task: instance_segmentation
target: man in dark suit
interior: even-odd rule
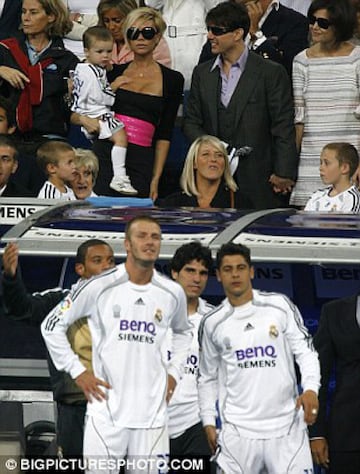
[[[298,158],[295,145],[295,134],[293,122],[293,107],[290,80],[284,68],[280,65],[264,59],[248,49],[243,41],[249,31],[250,21],[246,7],[232,2],[225,2],[219,4],[207,13],[206,22],[209,31],[208,35],[213,53],[218,54],[215,60],[198,65],[194,70],[184,121],[184,134],[191,141],[204,134],[215,135],[235,149],[245,148],[246,152],[240,156],[237,168],[234,176],[241,191],[248,198],[255,209],[280,207],[287,204],[290,191],[296,177]]]
[[[266,59],[270,59],[284,66],[291,78],[293,58],[301,51],[308,47],[308,42],[309,26],[307,18],[303,15],[290,8],[285,7],[277,0],[231,0],[235,3],[243,3],[247,7],[250,19],[250,26],[248,39],[249,43],[249,48],[262,56]],[[210,44],[207,42],[202,51],[199,62],[204,62],[212,57]]]
[[[321,370],[321,387],[319,393],[319,411],[316,423],[309,428],[313,458],[316,463],[324,467],[329,467],[329,474],[360,474],[360,468],[360,355],[360,295],[354,295],[326,303],[322,309],[318,330],[314,337],[314,345],[319,355]],[[328,407],[329,395],[328,391],[333,369],[336,365],[336,380],[335,391],[332,397],[329,412]]]
[[[12,138],[10,135],[2,134],[4,135],[0,135],[0,197],[22,197],[31,196],[30,192],[15,181],[10,180],[12,176],[16,171],[18,166],[17,153],[16,147]]]
[[[21,22],[21,18],[22,0],[5,0],[4,2],[0,2],[0,40],[11,37],[19,30],[19,26]],[[1,11],[1,3],[3,3],[3,7]]]

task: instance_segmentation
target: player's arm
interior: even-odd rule
[[[105,398],[106,396],[101,387],[111,388],[106,382],[96,378],[91,372],[87,371],[85,367],[81,362],[77,354],[75,354],[67,338],[66,334],[69,326],[82,317],[91,317],[92,313],[92,308],[96,307],[93,295],[94,294],[92,286],[86,280],[73,289],[71,293],[64,299],[50,312],[41,325],[41,331],[50,355],[55,366],[58,370],[62,370],[70,374],[84,392],[87,399],[91,401],[93,397],[97,399]]]
[[[189,322],[187,314],[187,306],[185,294],[182,288],[180,286],[176,289],[178,290],[177,299],[177,306],[171,321],[172,336],[171,353],[171,359],[168,368],[168,375],[174,379],[177,384],[183,373],[183,369],[190,350],[192,339],[192,326]],[[174,384],[171,380],[169,384]]]
[[[286,336],[300,370],[301,376],[301,383],[303,388],[303,392],[298,398],[297,403],[297,407],[303,406],[305,422],[309,425],[315,423],[318,413],[319,406],[318,399],[318,393],[320,386],[320,366],[318,356],[313,344],[312,338],[304,324],[302,317],[297,307],[289,300],[285,297],[285,303],[287,314],[287,319]]]
[[[217,445],[216,426],[216,405],[218,390],[218,378],[219,356],[209,334],[205,323],[200,325],[199,332],[200,355],[198,385],[200,412],[201,418],[211,451],[215,453]]]

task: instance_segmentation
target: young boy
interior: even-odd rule
[[[48,178],[41,189],[38,195],[39,198],[68,200],[76,200],[75,194],[67,184],[74,179],[76,170],[75,159],[75,151],[68,143],[61,141],[48,141],[39,147],[37,154],[37,162],[40,168],[44,171]]]
[[[79,63],[76,67],[74,74],[73,99],[72,111],[81,115],[85,115],[99,120],[99,139],[110,139],[113,143],[111,157],[114,175],[109,186],[117,192],[128,195],[135,195],[139,192],[131,185],[129,177],[126,175],[125,162],[127,147],[127,139],[123,123],[114,116],[110,109],[115,99],[115,94],[112,90],[106,76],[106,69],[110,62],[113,46],[113,38],[111,32],[103,27],[95,26],[87,29],[83,36],[83,41],[86,63]],[[91,135],[83,128],[82,130],[89,139],[93,139],[95,135]]]
[[[360,213],[360,190],[353,184],[351,180],[359,165],[359,156],[355,147],[348,143],[338,142],[340,143],[328,143],[322,150],[320,158],[320,175],[323,182],[327,187],[316,191],[310,198],[305,207],[305,211],[335,212],[354,213]]]

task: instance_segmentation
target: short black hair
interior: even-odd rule
[[[75,263],[78,264],[85,264],[86,255],[89,248],[92,247],[100,245],[105,245],[111,248],[111,246],[106,242],[102,240],[98,239],[89,239],[79,245],[76,255],[75,259]]]
[[[87,29],[83,34],[82,38],[83,42],[83,47],[87,49],[89,49],[92,45],[94,41],[113,41],[113,37],[110,31],[106,27],[102,26],[92,26]]]
[[[11,101],[3,96],[0,95],[0,107],[5,110],[8,124],[8,127],[16,127],[15,107]]]
[[[198,241],[194,241],[183,245],[177,249],[170,263],[170,269],[176,272],[180,272],[183,267],[187,264],[194,260],[201,262],[209,271],[212,266],[212,257],[211,252],[209,248],[204,246]]]
[[[250,18],[247,9],[244,4],[239,4],[227,1],[217,5],[208,12],[205,19],[206,25],[214,25],[229,28],[233,30],[240,28],[244,30],[243,38],[245,39],[249,31],[250,25]]]
[[[0,146],[7,146],[13,149],[14,151],[14,159],[17,160],[18,160],[18,152],[17,148],[16,143],[12,135],[6,134],[0,134]]]
[[[223,258],[228,255],[239,255],[243,256],[250,268],[252,266],[250,249],[246,246],[241,244],[230,243],[226,243],[221,246],[217,253],[216,260],[216,264],[218,269],[220,268]]]
[[[334,29],[335,38],[338,43],[351,39],[353,35],[356,25],[356,12],[354,7],[350,0],[313,0],[308,9],[308,16],[309,20],[313,16],[315,12],[321,9],[325,9],[328,13],[329,19]]]

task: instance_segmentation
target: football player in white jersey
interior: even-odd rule
[[[320,372],[318,356],[312,345],[312,340],[295,305],[284,294],[261,292],[252,288],[253,269],[250,258],[250,250],[242,245],[229,243],[222,246],[217,255],[217,278],[222,283],[226,297],[222,304],[204,317],[199,329],[200,353],[199,380],[199,394],[201,418],[214,453],[217,448],[216,461],[226,474],[288,474],[313,473],[313,468],[306,425],[315,422],[318,410],[318,400],[317,395],[320,384]],[[218,396],[222,427],[217,440],[215,425],[215,402]],[[303,392],[298,395],[294,358],[300,369]],[[222,385],[218,385],[219,375]]]
[[[127,223],[125,234],[126,261],[117,267],[86,282],[66,298],[47,316],[42,325],[42,332],[51,356],[57,368],[68,372],[82,389],[88,400],[84,439],[84,455],[88,463],[87,472],[118,473],[120,462],[126,457],[125,469],[135,473],[153,473],[166,472],[166,462],[169,452],[169,442],[166,424],[166,412],[167,404],[181,375],[191,343],[192,333],[187,315],[185,294],[181,286],[154,270],[155,262],[159,255],[161,242],[161,230],[157,221],[148,216],[137,216]],[[66,338],[67,326],[85,314],[88,318],[93,346],[92,359],[93,373],[86,370],[72,350]],[[168,328],[173,330],[172,349],[172,360],[167,368],[162,357],[161,348]]]
[[[193,340],[184,370],[183,377],[177,386],[168,406],[168,427],[170,439],[170,457],[176,459],[189,458],[187,459],[202,458],[207,470],[203,472],[208,472],[211,453],[201,421],[198,396],[197,384],[199,353],[198,330],[202,317],[214,307],[200,297],[206,286],[212,265],[211,251],[197,240],[183,245],[177,249],[170,263],[171,277],[181,285],[185,292],[187,300],[187,307],[188,317],[193,326]],[[171,360],[171,331],[169,329],[165,343],[168,359]]]

